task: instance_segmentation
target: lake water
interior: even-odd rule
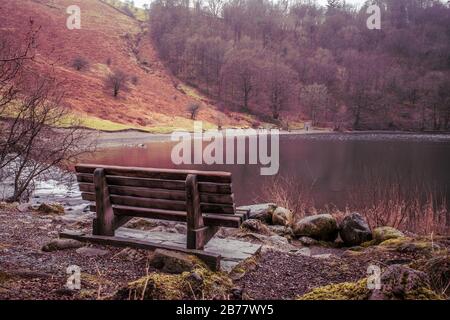
[[[384,134],[316,134],[312,135],[280,135],[280,166],[278,175],[274,177],[265,177],[260,175],[260,165],[174,165],[171,160],[171,153],[174,143],[169,141],[160,141],[147,143],[145,148],[133,147],[120,147],[100,150],[88,160],[93,163],[144,167],[213,170],[228,171],[233,173],[233,187],[237,204],[243,205],[270,200],[264,198],[264,190],[276,179],[294,180],[308,187],[317,206],[331,203],[343,208],[350,200],[353,193],[363,186],[382,183],[387,189],[390,184],[399,182],[406,187],[417,186],[425,191],[425,186],[444,196],[450,204],[450,135]]]

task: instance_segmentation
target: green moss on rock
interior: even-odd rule
[[[390,227],[380,227],[373,230],[373,238],[376,244],[378,244],[390,239],[394,239],[401,238],[405,237],[403,233],[400,231],[394,228]]]
[[[369,298],[371,291],[367,287],[367,279],[363,279],[357,282],[348,282],[337,284],[328,285],[326,286],[317,288],[306,294],[298,298],[298,300],[366,300]]]
[[[202,262],[198,261],[191,272],[184,272],[178,275],[158,273],[150,273],[149,275],[130,283],[124,288],[117,292],[115,299],[148,300],[170,300],[193,299],[226,299],[233,286],[231,279],[225,273],[219,272],[211,272]]]

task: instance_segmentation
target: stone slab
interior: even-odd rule
[[[221,267],[223,271],[229,272],[235,266],[242,261],[258,253],[261,249],[261,245],[258,245],[243,241],[231,239],[225,239],[215,237],[208,242],[203,251],[211,253],[220,254],[222,257]],[[186,244],[186,235],[174,233],[156,232],[131,229],[122,227],[116,230],[116,235],[125,238],[129,238],[142,240],[185,248]]]

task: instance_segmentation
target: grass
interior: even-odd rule
[[[123,124],[88,115],[72,114],[63,119],[59,127],[66,128],[71,126],[75,123],[80,126],[90,129],[104,131],[110,131],[112,132],[117,131],[130,130],[132,129],[137,130],[141,130],[156,134],[162,134],[171,133],[178,130],[182,130],[193,131],[193,120],[178,117],[167,119],[168,123],[164,125],[151,126],[142,126],[130,124]],[[203,129],[215,129],[218,127],[214,124],[209,122],[203,121]],[[158,121],[160,124],[162,121]]]

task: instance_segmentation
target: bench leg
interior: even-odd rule
[[[115,228],[116,224],[113,209],[110,200],[109,192],[106,180],[105,172],[103,168],[99,168],[94,171],[94,181],[96,200],[96,210],[97,216],[94,221],[93,234],[95,235],[110,236],[114,236],[115,232]]]
[[[214,235],[219,229],[215,227],[206,227],[204,224],[200,204],[200,198],[198,188],[197,175],[188,175],[186,182],[186,190],[187,212],[187,249],[203,249],[206,244]]]

